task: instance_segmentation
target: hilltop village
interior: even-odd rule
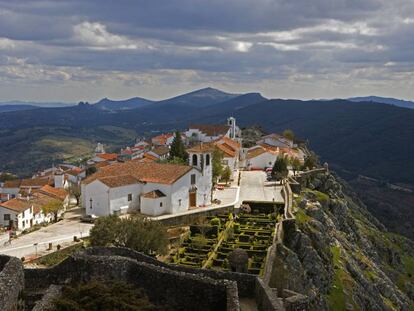
[[[177,310],[360,310],[360,305],[366,310],[409,310],[412,305],[413,246],[410,241],[388,232],[367,210],[350,189],[329,171],[328,164],[321,165],[315,155],[291,132],[265,134],[256,129],[241,131],[234,118],[230,117],[225,124],[191,124],[186,131],[166,133],[136,141],[133,146],[125,147],[116,153],[107,153],[103,144],[98,143],[94,154],[80,166],[66,163],[35,173],[32,178],[18,179],[10,174],[2,174],[0,213],[0,304],[4,310],[16,310],[17,306],[24,305],[25,310],[54,310],[57,305],[78,308],[85,302],[98,306],[111,303],[144,304],[151,310],[168,309]]]
[[[188,129],[181,133],[163,133],[149,139],[138,139],[134,145],[121,149],[119,153],[107,153],[103,145],[98,143],[93,157],[86,161],[85,165],[79,167],[68,163],[56,165],[48,169],[38,172],[28,179],[16,179],[5,181],[0,184],[0,225],[18,234],[35,226],[50,222],[67,210],[69,206],[79,206],[83,208],[86,215],[99,216],[137,212],[147,216],[165,216],[169,217],[185,212],[199,209],[216,207],[237,201],[240,191],[236,191],[240,170],[271,171],[278,157],[282,157],[290,160],[297,159],[300,164],[304,164],[304,154],[291,139],[278,134],[271,134],[261,137],[255,146],[243,148],[240,128],[236,125],[236,120],[230,117],[226,124],[215,125],[205,124],[190,125]],[[172,145],[178,139],[184,148],[182,159],[173,154]],[[213,159],[216,154],[221,165],[219,175],[213,172]]]

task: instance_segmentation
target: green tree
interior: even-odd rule
[[[1,173],[0,176],[0,182],[3,182],[10,181],[18,179],[18,177],[10,173]]]
[[[223,172],[222,159],[223,161],[223,155],[222,151],[216,149],[213,151],[212,158],[212,166],[213,184],[215,185],[218,179],[222,176]]]
[[[226,183],[227,185],[230,180],[232,175],[232,171],[227,165],[224,169],[224,170],[222,174],[222,178]]]
[[[182,140],[181,134],[178,130],[177,132],[176,130],[174,138],[171,145],[169,158],[172,159],[177,158],[181,159],[185,162],[186,162],[188,158],[188,154],[185,150],[185,148],[184,144]]]
[[[54,216],[54,222],[57,222],[58,217],[58,213],[62,208],[63,206],[62,201],[56,200],[57,199],[53,199],[48,202],[48,203],[43,206],[42,205],[42,210],[45,215],[52,213]]]
[[[284,178],[288,176],[288,171],[287,164],[288,160],[286,158],[282,157],[278,157],[274,164],[273,168],[272,169],[272,177],[278,180],[282,180]]]
[[[86,171],[86,176],[89,176],[97,172],[97,168],[95,166],[91,166],[87,168]]]
[[[305,159],[304,166],[304,168],[312,169],[316,167],[317,167],[318,161],[319,161],[318,157],[315,153],[311,152]]]
[[[294,174],[295,176],[296,174],[296,172],[300,170],[301,166],[301,164],[298,158],[297,159],[296,157],[291,160],[291,164]]]
[[[81,194],[81,188],[80,184],[76,184],[72,183],[71,184],[69,188],[69,194],[75,197],[76,201],[76,205],[79,206]]]
[[[105,246],[126,247],[149,255],[158,254],[166,254],[168,249],[168,237],[166,229],[160,222],[150,220],[140,216],[134,216],[122,219],[115,215],[101,217],[95,222],[95,226],[91,229],[90,236],[91,246]]]
[[[283,132],[283,136],[288,139],[292,141],[294,140],[295,136],[295,135],[293,131],[289,129],[287,129]]]

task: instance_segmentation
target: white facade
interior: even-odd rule
[[[292,141],[284,137],[276,135],[270,135],[266,136],[262,137],[263,138],[256,143],[261,144],[265,144],[276,147],[287,148],[292,148],[296,146]]]
[[[246,164],[248,169],[261,169],[272,168],[277,158],[277,155],[270,152],[265,152],[253,158],[248,158],[246,162],[248,162]]]
[[[0,206],[0,224],[4,227],[8,227],[10,224],[10,220],[12,220],[17,230],[23,230],[31,228],[34,224],[33,209],[33,207],[30,207],[20,213],[16,211]]]
[[[171,184],[151,183],[142,183],[138,182],[133,184],[116,187],[110,187],[104,184],[98,179],[88,184],[82,184],[82,203],[88,215],[104,216],[112,214],[121,214],[133,211],[139,211],[143,214],[153,216],[164,214],[173,214],[188,210],[190,205],[189,198],[190,192],[193,188],[197,188],[197,205],[201,206],[210,204],[211,180],[211,174],[206,169],[204,176],[200,170],[193,168],[183,176]],[[160,191],[166,196],[161,198],[146,198],[143,194],[156,190]],[[210,176],[210,180],[208,183],[208,176]],[[196,184],[192,185],[194,179]]]
[[[216,140],[220,138],[222,135],[213,136],[209,136],[198,129],[194,129],[190,128],[189,130],[185,132],[185,135],[190,142],[211,142]],[[229,137],[230,133],[230,128],[229,131],[224,135],[228,137]]]

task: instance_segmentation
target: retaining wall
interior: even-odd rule
[[[23,266],[20,260],[14,257],[4,256],[0,255],[0,309],[3,311],[11,311],[17,310],[20,302],[19,301],[20,294],[22,293],[24,286],[24,279]]]

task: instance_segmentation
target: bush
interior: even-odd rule
[[[151,303],[143,289],[139,288],[127,283],[115,281],[103,282],[94,280],[81,284],[76,284],[69,286],[64,286],[63,288],[61,297],[54,300],[54,310],[60,311],[85,310],[99,310],[103,311],[116,310],[134,311],[137,310],[159,310],[159,308]]]
[[[168,247],[168,237],[166,228],[159,222],[149,220],[140,216],[136,216],[125,219],[120,219],[118,216],[113,215],[105,217],[102,217],[97,220],[94,227],[91,229],[90,236],[91,246],[105,246],[126,247],[149,255],[158,254],[166,254]]]
[[[214,218],[210,221],[210,223],[212,226],[216,226],[220,227],[220,225],[221,223],[219,218],[216,217]]]

